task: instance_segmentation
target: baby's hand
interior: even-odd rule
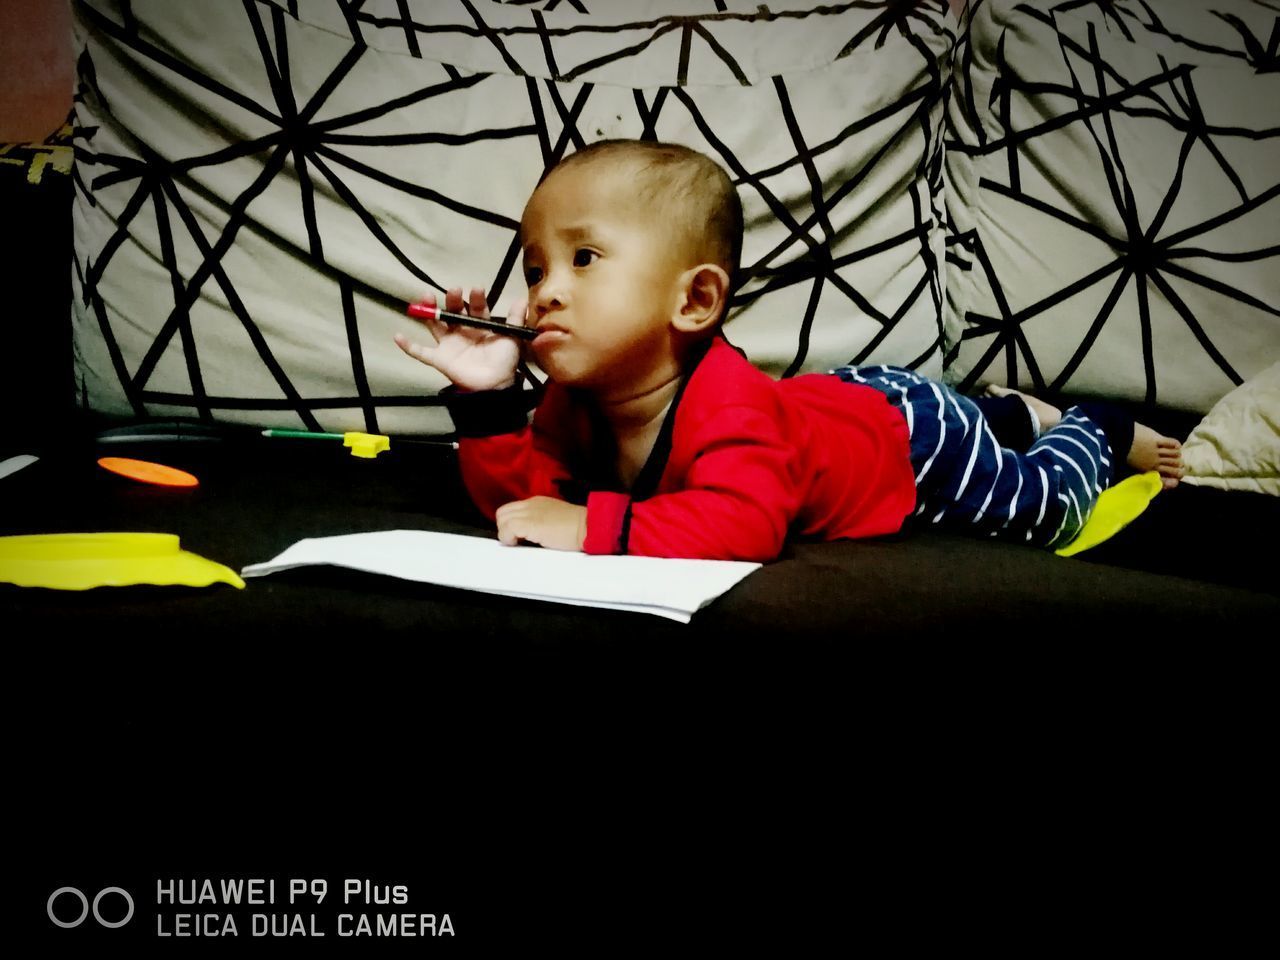
[[[544,547],[570,551],[581,551],[586,537],[586,507],[545,496],[537,496],[523,500],[510,502],[498,508],[495,517],[498,529],[498,538],[503,544],[514,545],[521,541],[539,544]]]
[[[517,365],[520,357],[520,344],[515,338],[437,319],[422,320],[435,341],[433,345],[414,343],[401,333],[394,336],[395,342],[406,354],[440,371],[461,390],[472,391],[503,389],[514,385]],[[472,317],[489,318],[484,291],[478,288],[471,288],[468,303],[464,304],[461,288],[451,288],[446,293],[444,309],[449,312],[465,312]],[[508,314],[508,323],[524,325],[527,301],[514,303]],[[422,302],[435,306],[435,294],[428,294]]]

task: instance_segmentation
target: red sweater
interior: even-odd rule
[[[460,438],[460,460],[464,482],[478,507],[491,518],[500,505],[539,494],[587,504],[586,553],[767,561],[777,558],[788,535],[832,540],[896,533],[916,502],[905,418],[877,390],[816,373],[775,382],[718,336],[688,377],[673,404],[650,459],[630,494],[591,480],[591,476],[612,474],[608,433],[581,394],[549,383],[530,425],[500,435]]]

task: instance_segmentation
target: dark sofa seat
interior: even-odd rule
[[[481,594],[333,568],[303,568],[247,581],[246,589],[139,586],[70,592],[0,586],[7,621],[18,634],[92,638],[94,686],[112,669],[108,649],[127,662],[160,650],[180,674],[207,679],[209,690],[237,677],[264,691],[294,669],[314,670],[309,651],[324,650],[371,684],[417,684],[423,677],[399,675],[400,649],[422,663],[427,674],[519,678],[539,670],[553,682],[606,670],[620,679],[754,668],[795,675],[859,670],[908,655],[934,659],[929,670],[1007,656],[1042,665],[1103,650],[1111,663],[1211,658],[1214,643],[1239,644],[1280,622],[1280,585],[1254,548],[1280,527],[1280,500],[1182,485],[1158,496],[1146,513],[1110,541],[1075,558],[922,529],[861,542],[798,543],[683,624],[649,616]],[[301,538],[390,529],[425,529],[492,537],[492,531],[465,498],[451,450],[403,445],[371,461],[352,458],[340,444],[241,437],[210,444],[96,446],[88,432],[81,441],[49,449],[39,462],[2,482],[8,503],[2,534],[105,531],[177,533],[184,548],[236,569],[273,557]],[[191,470],[202,480],[194,490],[161,488],[123,479],[96,466],[97,455],[134,455]]]
[[[483,595],[337,569],[304,568],[248,581],[246,589],[137,586],[74,593],[0,585],[20,732],[23,820],[40,826],[23,839],[26,866],[51,890],[85,867],[143,888],[155,875],[283,870],[385,877],[450,910],[473,950],[516,947],[563,912],[562,945],[614,944],[622,931],[650,943],[716,928],[727,941],[790,945],[832,935],[849,908],[845,893],[807,866],[857,849],[860,874],[878,877],[858,903],[897,924],[914,924],[915,859],[972,840],[970,876],[996,884],[948,893],[957,923],[993,888],[1034,927],[1039,894],[1070,892],[1099,840],[1162,855],[1155,836],[1120,825],[1094,795],[1148,797],[1143,823],[1166,831],[1161,784],[1195,769],[1193,781],[1170,786],[1181,802],[1241,809],[1263,736],[1269,639],[1280,616],[1280,599],[1266,566],[1247,559],[1244,544],[1277,521],[1276,500],[1185,488],[1161,495],[1142,518],[1101,549],[1074,558],[925,531],[868,541],[796,544],[683,625],[650,616]],[[90,531],[176,532],[186,548],[234,568],[270,558],[302,537],[404,527],[491,536],[462,493],[452,452],[407,446],[363,462],[335,443],[246,440],[110,450],[187,468],[202,481],[194,491],[145,486],[102,471],[88,431],[4,482],[3,534]],[[980,831],[1038,831],[1034,855],[1062,864],[1031,893],[990,878]],[[1089,889],[1143,910],[1120,877],[1088,876]],[[799,919],[789,926],[754,928],[760,906]],[[636,927],[636,909],[654,897],[664,922]],[[1158,898],[1178,893],[1171,873]]]
[[[1250,540],[1280,528],[1280,500],[1182,485],[1158,496],[1144,515],[1110,541],[1075,558],[922,529],[864,542],[798,543],[697,615],[688,627],[653,617],[485,595],[345,571],[306,568],[249,581],[247,588],[103,588],[83,594],[5,587],[6,605],[20,616],[73,626],[82,617],[116,616],[120,625],[221,637],[272,636],[285,625],[342,639],[341,630],[414,637],[428,631],[436,647],[494,645],[493,652],[580,652],[629,641],[694,648],[787,638],[928,636],[1036,625],[1036,634],[1065,640],[1132,627],[1140,642],[1143,622],[1229,628],[1278,607],[1280,584],[1250,548]],[[185,548],[236,569],[271,558],[301,538],[390,529],[426,529],[493,537],[493,531],[471,507],[460,485],[452,451],[404,445],[373,460],[356,459],[337,442],[237,439],[212,444],[96,446],[89,439],[57,449],[5,482],[6,500],[24,505],[4,518],[4,534],[115,530],[178,533]],[[193,471],[202,481],[193,491],[158,487],[123,479],[98,468],[95,457],[110,454],[154,460]]]

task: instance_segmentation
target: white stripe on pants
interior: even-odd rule
[[[893,405],[903,410],[909,426],[911,456],[917,484],[918,515],[937,525],[1053,548],[1072,541],[1086,521],[1100,492],[1110,484],[1113,473],[1110,448],[1102,429],[1076,406],[1066,410],[1059,425],[1047,430],[1024,452],[999,445],[979,407],[949,386],[892,365],[838,368],[833,374],[848,382],[864,384],[883,392]]]

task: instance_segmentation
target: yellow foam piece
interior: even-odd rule
[[[365,458],[374,458],[381,452],[389,450],[390,441],[388,436],[370,434],[358,432],[347,432],[343,434],[344,446],[350,448],[353,456]]]
[[[1150,471],[1131,476],[1102,492],[1097,501],[1091,514],[1077,536],[1069,544],[1054,551],[1058,556],[1072,556],[1097,545],[1112,537],[1142,513],[1151,501],[1162,490],[1162,481],[1157,471]]]
[[[121,586],[143,584],[203,587],[222,582],[243,590],[245,582],[231,569],[181,548],[178,536],[170,534],[142,533],[64,533],[0,537],[0,581],[21,586],[80,591],[100,586]]]

